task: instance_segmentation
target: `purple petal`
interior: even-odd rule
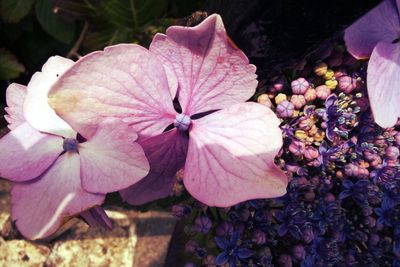
[[[241,259],[245,259],[251,257],[254,253],[254,252],[247,248],[238,248],[236,252],[238,257]]]
[[[27,121],[36,129],[40,131],[70,138],[76,138],[76,133],[67,123],[57,116],[54,110],[48,105],[47,95],[50,90],[52,85],[58,80],[60,76],[74,64],[72,60],[58,56],[54,56],[49,58],[47,62],[43,66],[41,72],[36,72],[32,77],[27,87],[27,92],[24,104],[24,114]]]
[[[11,196],[12,206],[12,219],[16,221],[17,227],[23,236],[30,239],[41,239],[47,237],[52,234],[69,218],[96,205],[101,205],[105,197],[105,195],[87,193],[81,188],[79,154],[67,152],[59,157],[52,167],[44,174],[35,181],[24,183],[18,183],[13,187]]]
[[[368,94],[372,111],[374,116],[375,122],[382,127],[385,128],[391,127],[395,125],[400,115],[400,110],[399,106],[400,100],[400,44],[392,44],[380,42],[373,51],[368,65],[367,78],[367,84]]]
[[[193,197],[210,206],[227,207],[249,199],[278,197],[286,193],[287,177],[274,163],[274,158],[282,146],[282,135],[279,127],[280,121],[271,110],[259,104],[249,102],[240,104],[218,111],[193,122],[190,134],[188,154],[184,171],[184,185]]]
[[[399,37],[400,26],[399,15],[396,5],[393,0],[385,0],[346,29],[344,37],[348,51],[355,57],[359,59],[362,58],[368,58],[371,54],[375,46],[381,41],[392,42]]]
[[[7,107],[5,109],[8,114],[4,116],[8,124],[8,128],[12,130],[16,128],[25,122],[23,111],[23,105],[26,94],[26,87],[17,83],[13,83],[8,86],[6,94]]]
[[[216,257],[215,262],[216,265],[222,265],[226,263],[229,259],[229,257],[228,253],[224,251],[224,252],[221,253]]]
[[[225,238],[219,237],[215,237],[215,241],[217,245],[220,249],[225,250],[227,249],[230,243]]]
[[[167,29],[166,35],[161,34],[157,34],[154,38],[150,47],[150,51],[158,55],[164,64],[174,71],[178,79],[179,85],[179,89],[178,98],[184,114],[191,115],[212,110],[215,110],[230,106],[247,100],[254,94],[257,84],[255,72],[256,70],[255,66],[250,64],[247,58],[242,51],[237,48],[228,37],[221,18],[219,15],[211,15],[199,25],[195,27],[191,27],[173,26]]]
[[[175,173],[182,168],[185,162],[188,144],[188,140],[181,132],[176,129],[171,129],[173,130],[161,134],[161,135],[149,138],[140,142],[150,163],[150,172],[147,176],[137,183],[124,190],[120,191],[122,198],[129,203],[133,205],[139,205],[147,202],[166,197],[170,194],[175,183]]]
[[[26,181],[37,177],[43,173],[57,158],[63,150],[63,139],[60,137],[41,133],[34,129],[27,123],[25,122],[0,139],[0,148],[1,152],[0,157],[0,177],[2,177],[17,182]]]
[[[160,134],[175,118],[176,113],[173,107],[172,98],[169,91],[169,86],[174,83],[167,78],[163,66],[156,56],[143,47],[131,44],[122,44],[106,48],[105,50],[92,53],[82,58],[57,81],[49,95],[49,102],[59,115],[88,140],[96,132],[97,126],[108,117],[118,118],[122,124],[131,124],[140,137]]]
[[[102,207],[98,206],[94,206],[96,207],[91,208],[80,213],[80,216],[92,227],[97,227],[99,226],[105,229],[112,229],[112,223]]]
[[[138,135],[128,125],[116,125],[114,120],[108,120],[103,123],[93,137],[89,141],[79,144],[79,151],[81,163],[81,176],[83,188],[89,192],[96,193],[105,193],[117,191],[136,183],[148,174],[149,170],[149,164],[142,148],[136,141]]]

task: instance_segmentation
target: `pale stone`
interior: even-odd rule
[[[46,246],[29,242],[22,240],[13,240],[5,241],[0,238],[0,266],[19,267],[29,266],[30,267],[43,266],[47,258],[50,253],[50,249]]]
[[[55,241],[54,246],[46,264],[50,266],[100,266],[109,267],[116,266],[129,267],[133,266],[134,253],[137,240],[135,233],[129,229],[125,229],[114,223],[113,230],[107,230],[99,228],[89,228],[86,233],[84,230],[86,227],[84,222],[80,222],[69,231],[65,237]]]

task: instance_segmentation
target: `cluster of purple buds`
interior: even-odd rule
[[[277,165],[284,169],[290,179],[287,194],[281,198],[248,201],[229,208],[219,209],[203,207],[197,212],[195,207],[186,222],[194,229],[204,225],[205,213],[212,224],[206,233],[195,231],[186,231],[189,242],[195,241],[207,250],[203,258],[198,257],[198,252],[187,253],[188,259],[196,266],[214,266],[206,260],[214,257],[216,266],[380,266],[400,266],[400,165],[399,161],[400,135],[400,126],[384,129],[374,124],[366,95],[365,80],[365,63],[357,61],[339,46],[331,48],[318,62],[308,61],[299,72],[298,76],[288,80],[282,77],[273,80],[259,96],[257,101],[275,110],[280,119],[285,144],[276,159]],[[229,243],[234,233],[240,233],[235,244]],[[239,254],[237,249],[242,249],[247,253]],[[231,259],[235,265],[229,265]]]

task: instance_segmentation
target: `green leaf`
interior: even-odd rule
[[[45,31],[52,36],[57,40],[66,44],[71,44],[75,36],[75,23],[71,22],[64,21],[58,14],[54,12],[53,7],[50,0],[37,0],[35,8],[37,18],[40,24]]]
[[[1,16],[5,22],[15,23],[18,22],[29,13],[35,0],[1,0],[0,4],[1,10]]]
[[[17,59],[12,53],[7,50],[3,48],[0,48],[0,80],[7,80],[17,78],[21,73],[25,71],[25,70],[24,66],[20,63],[19,63]]]
[[[105,0],[101,2],[99,7],[100,11],[100,16],[106,19],[111,23],[117,27],[137,30],[152,20],[158,18],[166,12],[167,4],[167,0]]]

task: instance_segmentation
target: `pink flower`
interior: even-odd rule
[[[391,127],[395,125],[400,115],[400,110],[399,106],[400,98],[400,44],[398,41],[400,32],[399,1],[384,0],[384,1],[346,29],[344,38],[349,52],[355,57],[359,59],[370,57],[367,73],[367,86],[371,107],[374,117],[376,123],[383,127]]]
[[[257,84],[254,65],[249,64],[247,57],[232,42],[227,35],[220,16],[214,14],[194,28],[176,26],[170,27],[165,34],[156,34],[149,50],[136,45],[124,44],[108,47],[104,51],[93,53],[81,59],[54,85],[49,97],[51,104],[58,114],[87,138],[93,135],[93,128],[107,118],[117,118],[121,125],[130,125],[139,135],[139,142],[143,147],[150,164],[151,171],[145,179],[120,192],[122,197],[132,204],[138,204],[168,196],[175,182],[175,173],[184,166],[184,183],[187,190],[200,201],[211,206],[229,206],[248,199],[282,196],[286,191],[287,179],[283,172],[274,164],[274,158],[283,144],[278,119],[270,109],[257,103],[243,103],[254,94]],[[173,99],[176,106],[179,101],[180,108],[174,109]]]
[[[38,239],[47,237],[52,234],[71,217],[102,203],[106,193],[119,190],[136,182],[148,174],[149,167],[143,151],[139,144],[133,142],[137,137],[136,133],[130,130],[128,126],[115,126],[110,120],[104,121],[102,125],[96,129],[92,137],[86,140],[81,140],[77,137],[77,133],[65,122],[57,116],[47,103],[47,94],[52,84],[68,69],[75,63],[71,60],[56,56],[50,58],[43,67],[41,72],[35,73],[27,87],[17,84],[11,84],[7,90],[8,114],[6,118],[9,123],[10,132],[0,140],[0,148],[2,152],[0,160],[0,176],[15,182],[11,192],[12,212],[12,217],[21,233],[29,239]]]

